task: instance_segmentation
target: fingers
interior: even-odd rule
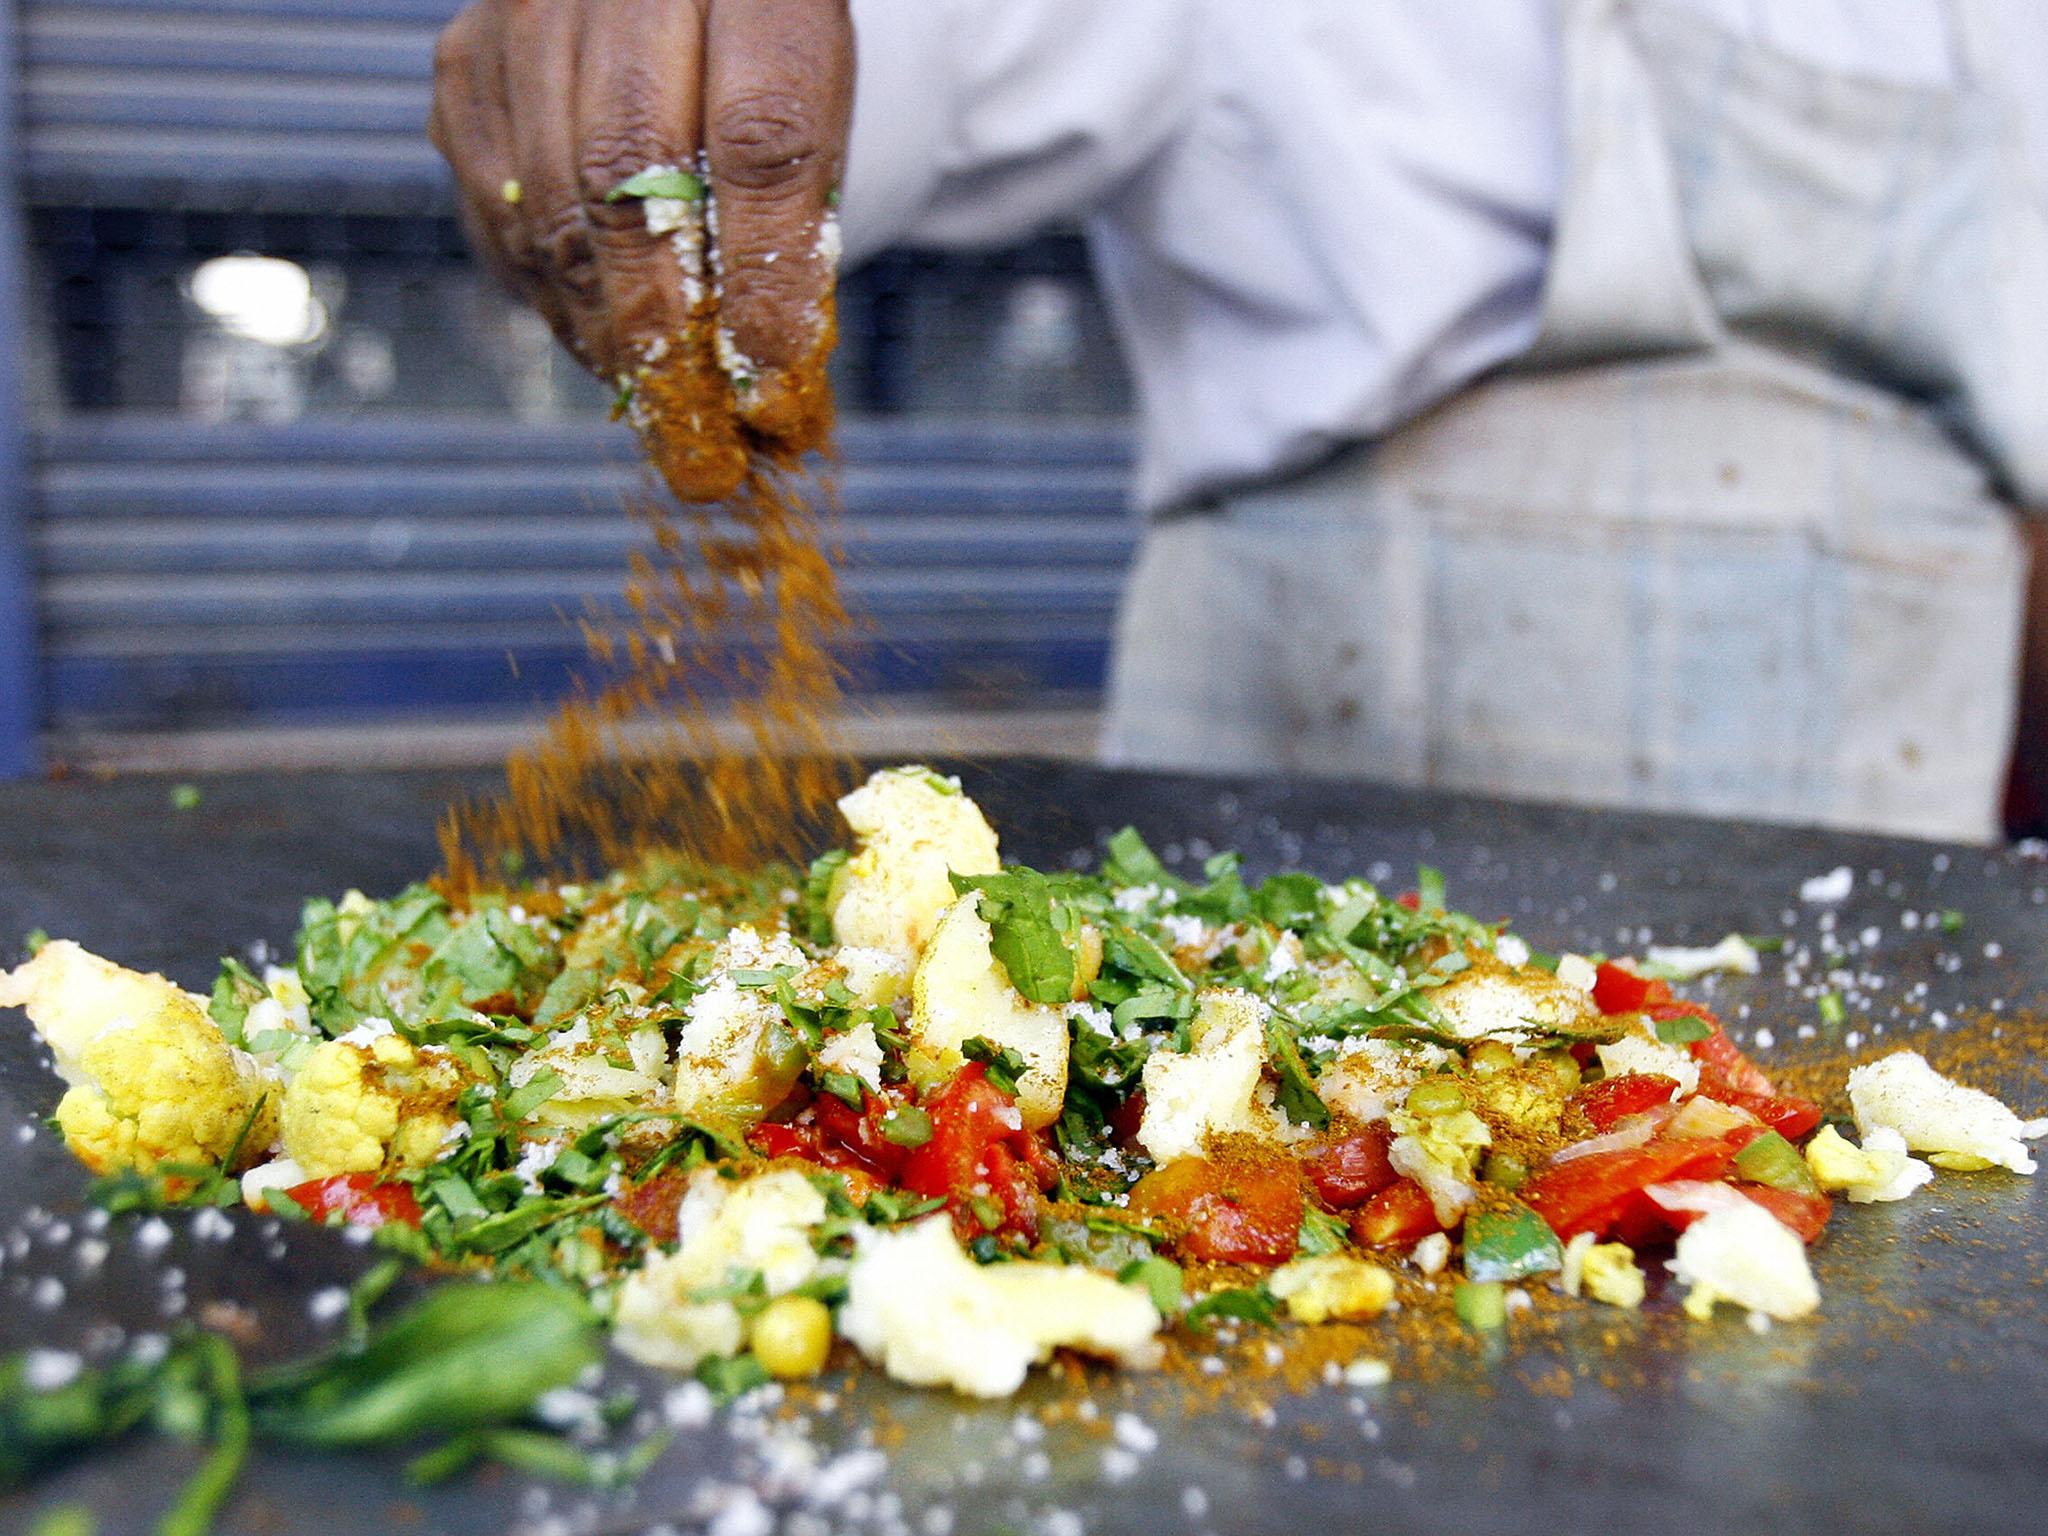
[[[510,287],[520,283],[510,260],[515,214],[506,189],[516,184],[511,153],[511,129],[504,96],[499,13],[489,0],[478,0],[453,19],[437,41],[434,59],[434,93],[427,128],[429,138],[453,170],[465,226],[476,249]]]
[[[612,377],[619,369],[607,324],[595,250],[582,199],[575,132],[579,46],[584,6],[559,0],[539,5],[520,0],[496,0],[508,14],[501,51],[513,166],[521,189],[508,234],[508,258],[528,293],[561,338],[585,365]],[[604,9],[611,0],[600,0],[594,9]]]
[[[746,401],[749,365],[762,371],[782,370],[810,359],[822,338],[837,256],[825,234],[830,199],[842,173],[853,92],[854,38],[845,0],[712,0],[706,32],[704,121],[707,159],[716,203],[721,323],[731,342],[727,362]]]
[[[576,113],[577,191],[594,253],[597,284],[607,316],[611,350],[621,370],[651,360],[684,332],[691,309],[704,295],[704,210],[701,200],[612,198],[613,190],[636,176],[659,168],[694,173],[698,164],[703,24],[698,6],[673,0],[605,0],[587,7],[580,50]]]

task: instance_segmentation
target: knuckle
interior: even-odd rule
[[[710,124],[712,168],[720,180],[742,187],[770,188],[794,179],[821,154],[823,146],[818,111],[803,95],[787,91],[759,91],[738,96],[720,106]]]
[[[594,290],[597,282],[595,254],[581,207],[564,202],[541,214],[532,227],[525,253],[526,259],[545,280],[580,294]]]

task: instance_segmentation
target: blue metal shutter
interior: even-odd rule
[[[459,7],[459,0],[24,0],[19,6],[25,165],[30,198],[45,203],[118,203],[147,206],[239,206],[259,196],[300,207],[423,207],[445,197],[443,167],[424,137],[434,36]]]
[[[637,529],[618,509],[641,482],[629,439],[612,427],[377,421],[202,429],[163,420],[83,419],[39,433],[36,533],[47,688],[58,724],[131,728],[376,715],[400,704],[439,712],[526,703],[555,694],[582,656],[571,618],[615,596]],[[970,697],[1066,692],[1100,685],[1115,601],[1136,533],[1125,504],[1126,437],[1114,428],[853,426],[843,435],[847,587],[869,626],[853,662],[866,688]]]

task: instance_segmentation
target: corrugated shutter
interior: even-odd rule
[[[394,703],[446,711],[521,704],[554,694],[582,656],[570,619],[615,597],[637,529],[621,509],[641,482],[629,439],[612,427],[362,420],[265,428],[203,428],[163,421],[97,418],[40,433],[36,528],[47,696],[57,727],[189,725],[387,713]],[[1100,682],[1116,598],[1136,532],[1125,504],[1127,440],[1114,428],[853,426],[843,434],[847,587],[869,626],[853,660],[864,687],[978,698],[1095,688]]]
[[[325,419],[281,427],[209,427],[171,418],[79,415],[35,434],[32,496],[46,723],[60,730],[237,723],[521,705],[557,693],[582,650],[568,619],[616,593],[635,528],[619,509],[640,475],[630,443],[616,427],[442,417]],[[445,168],[424,138],[434,37],[461,0],[26,0],[18,6],[26,183],[43,206],[413,213],[444,208]],[[849,587],[873,627],[855,662],[869,686],[971,695],[1093,688],[1102,674],[1114,599],[1135,535],[1124,505],[1128,446],[1117,428],[946,428],[870,422],[844,434]]]
[[[444,197],[444,169],[424,137],[434,37],[461,0],[24,0],[17,8],[23,71],[21,102],[28,194],[44,203],[114,202],[148,206],[238,206],[255,194],[284,207],[423,207]]]

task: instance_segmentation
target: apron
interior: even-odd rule
[[[2012,728],[2026,561],[1992,476],[2048,507],[2048,227],[2002,115],[1968,86],[1929,90],[1820,71],[1665,0],[1578,0],[1565,6],[1568,164],[1535,348],[1510,376],[1484,381],[1418,422],[1308,474],[1149,529],[1120,614],[1103,756],[1128,765],[1353,776],[1502,795],[1755,817],[1977,840],[1993,837]]]

